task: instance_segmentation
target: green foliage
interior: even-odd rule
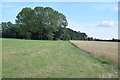
[[[92,41],[94,40],[93,37],[88,37],[87,40]]]
[[[66,27],[68,24],[66,17],[61,13],[60,13],[57,11],[49,7],[36,7],[33,9],[32,9],[28,7],[24,8],[20,11],[16,17],[17,18],[16,20],[16,24],[13,24],[10,22],[7,23],[5,22],[2,23],[3,32],[3,36],[1,37],[8,38],[23,38],[27,39],[44,40],[85,40],[87,37],[88,36],[84,33],[77,32],[67,28]]]
[[[23,8],[21,12],[17,15],[17,19],[16,21],[17,25],[21,28],[21,32],[24,37],[28,39],[45,39],[52,40],[54,39],[54,35],[56,34],[54,34],[58,29],[60,27],[66,27],[67,25],[67,21],[64,15],[60,13],[59,13],[51,8],[49,7],[35,7],[34,9],[28,8]],[[37,38],[33,37],[36,36],[37,36]]]
[[[37,30],[35,30],[35,23],[34,25],[35,21],[35,16],[36,18],[35,14],[34,10],[33,10],[30,8],[23,8],[21,12],[18,14],[16,18],[17,18],[16,22],[19,27],[20,25],[22,35],[28,39],[31,39],[33,37],[31,36],[32,34],[33,33]]]
[[[70,29],[68,27],[67,29],[67,35],[68,33],[67,38],[70,40],[86,40],[87,38],[87,37],[86,33],[81,33],[79,30],[78,32]]]
[[[6,22],[8,23],[5,22],[0,23],[2,24],[2,36],[5,38],[20,38],[20,33],[18,27],[14,24],[10,23],[12,22]]]

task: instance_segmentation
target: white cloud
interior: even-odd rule
[[[114,21],[100,21],[105,23],[103,24],[108,24],[113,26],[111,27],[99,27],[97,26],[101,23],[81,23],[74,21],[68,21],[69,23],[68,27],[72,29],[77,31],[84,32],[90,37],[98,38],[103,39],[107,39],[118,38],[118,22]]]
[[[116,6],[114,7],[113,8],[114,11],[118,11],[118,6]]]
[[[120,11],[120,4],[115,6],[113,8],[114,11]]]
[[[114,21],[109,21],[105,20],[107,21],[103,21],[97,26],[102,27],[113,27],[115,23]]]

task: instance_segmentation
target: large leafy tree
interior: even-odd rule
[[[58,38],[63,39],[64,39],[64,36],[66,32],[65,29],[67,25],[68,24],[65,16],[61,13],[60,13],[49,7],[35,7],[34,9],[28,8],[23,8],[21,12],[17,15],[17,18],[16,22],[17,24],[20,28],[22,34],[25,38],[30,39],[50,39],[48,40],[56,39],[56,37],[55,33],[59,32],[60,29],[58,28],[63,28],[61,32],[63,33],[59,34],[61,36]]]
[[[21,12],[17,15],[17,19],[16,22],[17,24],[20,28],[22,35],[28,39],[32,39],[34,37],[31,35],[34,35],[36,31],[35,18],[36,17],[35,14],[34,10],[33,10],[30,8],[23,8]]]
[[[37,35],[35,35],[39,38],[37,39],[41,39],[42,41],[43,37],[44,32],[43,34],[45,24],[44,26],[44,8],[42,7],[36,7],[35,6],[34,11],[36,15],[35,23],[36,27],[36,31]]]

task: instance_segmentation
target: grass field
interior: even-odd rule
[[[5,78],[94,78],[109,77],[107,78],[113,77],[117,77],[117,68],[115,68],[115,66],[108,64],[107,64],[100,62],[104,59],[101,59],[101,61],[93,57],[86,53],[81,51],[75,47],[68,41],[51,41],[29,40],[11,39],[3,39],[3,46],[2,63],[2,77]]]
[[[102,58],[104,58],[112,62],[114,63],[112,64],[118,64],[118,42],[110,42],[96,41],[71,41],[72,43],[76,45],[76,46],[82,50],[86,51],[87,52],[96,56],[98,56]]]
[[[2,39],[0,37],[0,79],[2,79]]]

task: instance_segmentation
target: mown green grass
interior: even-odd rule
[[[2,79],[2,39],[0,37],[0,79]]]
[[[117,74],[114,74],[114,73],[116,69],[111,65],[102,63],[96,59],[90,56],[90,55],[79,50],[68,41],[53,41],[35,40],[29,40],[11,39],[4,39],[2,40],[3,44],[3,51],[2,58],[3,56],[2,66],[3,74],[2,72],[2,77],[5,78],[98,78],[102,75],[110,74],[113,77],[117,77]]]

